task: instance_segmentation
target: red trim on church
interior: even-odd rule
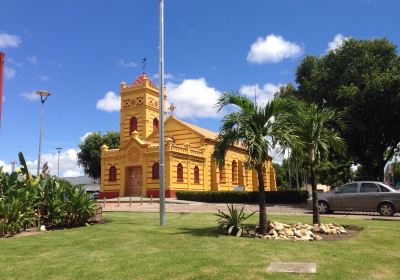
[[[159,191],[158,189],[154,189],[152,190],[147,190],[146,192],[146,196],[149,197],[158,198],[159,196]],[[174,190],[165,190],[165,197],[168,198],[176,198],[176,191]]]
[[[119,197],[119,192],[117,191],[111,191],[109,192],[100,192],[99,197],[100,199],[107,198],[105,199],[111,198],[115,198]]]

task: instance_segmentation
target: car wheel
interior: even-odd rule
[[[395,214],[395,210],[392,204],[385,202],[383,203],[382,203],[378,206],[378,210],[380,214],[380,215],[385,216],[393,216]]]
[[[318,210],[320,214],[326,214],[330,212],[330,209],[328,203],[324,201],[319,201],[318,204]]]

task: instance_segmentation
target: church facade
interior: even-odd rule
[[[182,190],[205,191],[222,191],[233,190],[235,186],[239,186],[246,191],[258,190],[258,183],[256,171],[245,166],[247,152],[244,147],[234,146],[227,152],[224,166],[218,167],[212,158],[212,154],[217,133],[180,120],[173,116],[159,120],[159,89],[154,85],[146,74],[142,74],[130,85],[122,82],[120,88],[121,103],[120,118],[120,149],[110,149],[104,144],[101,149],[101,180],[100,197],[139,196],[159,197],[159,122],[164,120],[165,142],[165,161],[166,197],[175,197],[176,191]],[[264,179],[266,190],[276,191],[275,173],[272,164],[272,157],[265,164]],[[166,104],[166,93],[164,89],[164,104]]]

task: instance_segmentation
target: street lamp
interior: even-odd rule
[[[58,175],[57,175],[59,179],[59,172],[60,168],[59,170],[60,162],[60,154],[62,150],[62,148],[60,147],[55,148],[57,149],[58,155]]]
[[[36,90],[36,94],[40,96],[41,104],[40,124],[39,137],[39,147],[38,158],[37,173],[37,177],[39,177],[40,171],[41,150],[42,134],[43,116],[44,108],[44,104],[47,99],[51,94],[49,92],[41,90],[37,91]]]

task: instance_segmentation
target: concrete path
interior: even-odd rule
[[[132,197],[131,200],[128,198],[120,198],[118,205],[118,199],[99,200],[98,205],[103,207],[103,212],[159,212],[159,203],[158,199],[143,198],[142,200],[138,197]],[[218,208],[224,211],[228,211],[226,203],[208,203],[188,201],[166,198],[166,212],[177,213],[203,212],[216,213]],[[285,204],[279,204],[275,205],[267,204],[267,213],[271,214],[294,215],[312,215],[312,212],[307,208],[306,204],[293,204],[289,205]],[[395,220],[400,221],[400,214],[398,213],[392,217],[381,217],[378,213],[352,212],[335,212],[334,214],[320,215],[324,217],[345,218],[380,220]],[[244,211],[249,212],[258,211],[258,204],[247,204]],[[234,204],[235,206],[240,207],[245,204]]]

